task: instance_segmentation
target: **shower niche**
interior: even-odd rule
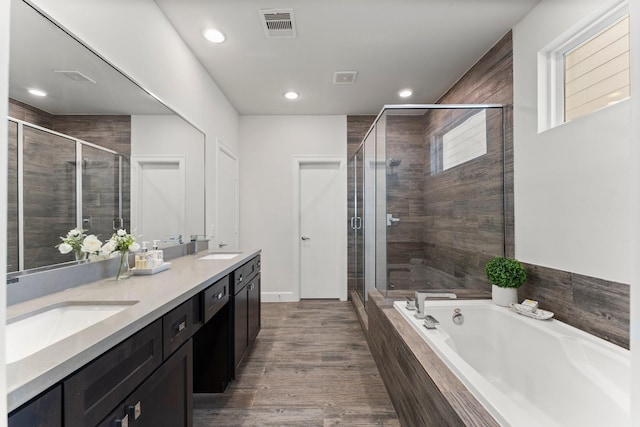
[[[504,114],[502,105],[436,105],[384,106],[349,162],[349,277],[350,288],[366,303],[368,290],[377,289],[387,296],[411,295],[415,289],[463,289],[475,292],[489,292],[490,288],[484,273],[485,264],[491,257],[505,254],[505,173]]]

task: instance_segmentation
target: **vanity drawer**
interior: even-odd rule
[[[162,363],[162,326],[161,321],[157,320],[99,357],[74,374],[63,383],[65,425],[84,426],[94,426],[108,414],[148,376]]]
[[[166,359],[185,342],[191,337],[194,331],[194,301],[190,299],[162,317],[163,350],[163,359]]]
[[[260,272],[260,256],[256,256],[251,260],[243,266],[243,271],[246,282],[250,281],[256,274]]]
[[[247,283],[245,279],[244,272],[244,265],[235,270],[233,273],[233,285],[232,292],[234,295],[243,288],[246,283]]]
[[[229,283],[230,279],[229,276],[225,276],[224,278],[218,281],[204,291],[203,303],[204,323],[208,322],[229,300]]]

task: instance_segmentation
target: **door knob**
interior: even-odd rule
[[[301,238],[303,241],[310,240],[311,238],[306,236],[302,236]]]

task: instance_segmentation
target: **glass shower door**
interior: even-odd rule
[[[119,199],[119,156],[110,152],[85,145],[82,149],[83,166],[82,171],[82,210],[81,215],[83,227],[88,233],[97,235],[100,240],[105,241],[110,237],[114,230],[114,219],[119,217],[120,204]]]
[[[353,163],[354,180],[353,184],[354,190],[354,196],[353,200],[354,206],[354,213],[352,225],[354,244],[353,267],[355,284],[355,288],[364,304],[366,300],[364,281],[364,240],[362,224],[364,193],[364,186],[363,149],[361,146],[353,159]]]

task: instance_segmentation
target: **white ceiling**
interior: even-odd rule
[[[240,114],[375,114],[384,104],[433,103],[536,4],[536,0],[155,0],[175,28]],[[293,8],[298,36],[294,39],[266,39],[259,17],[259,9]],[[202,38],[202,30],[213,25],[226,33],[227,41],[218,46]],[[334,71],[358,71],[355,85],[333,85]],[[301,95],[297,101],[287,101],[281,95],[288,90],[298,91]],[[415,94],[410,98],[402,99],[397,96],[398,90],[409,87]]]
[[[9,92],[10,97],[52,114],[163,114],[173,114],[167,108],[73,38],[45,18],[24,2],[13,0],[11,6],[10,61]],[[93,80],[96,84],[86,81],[74,81],[55,71],[77,71]],[[36,97],[28,93],[29,88],[37,88],[49,94],[45,97]]]

